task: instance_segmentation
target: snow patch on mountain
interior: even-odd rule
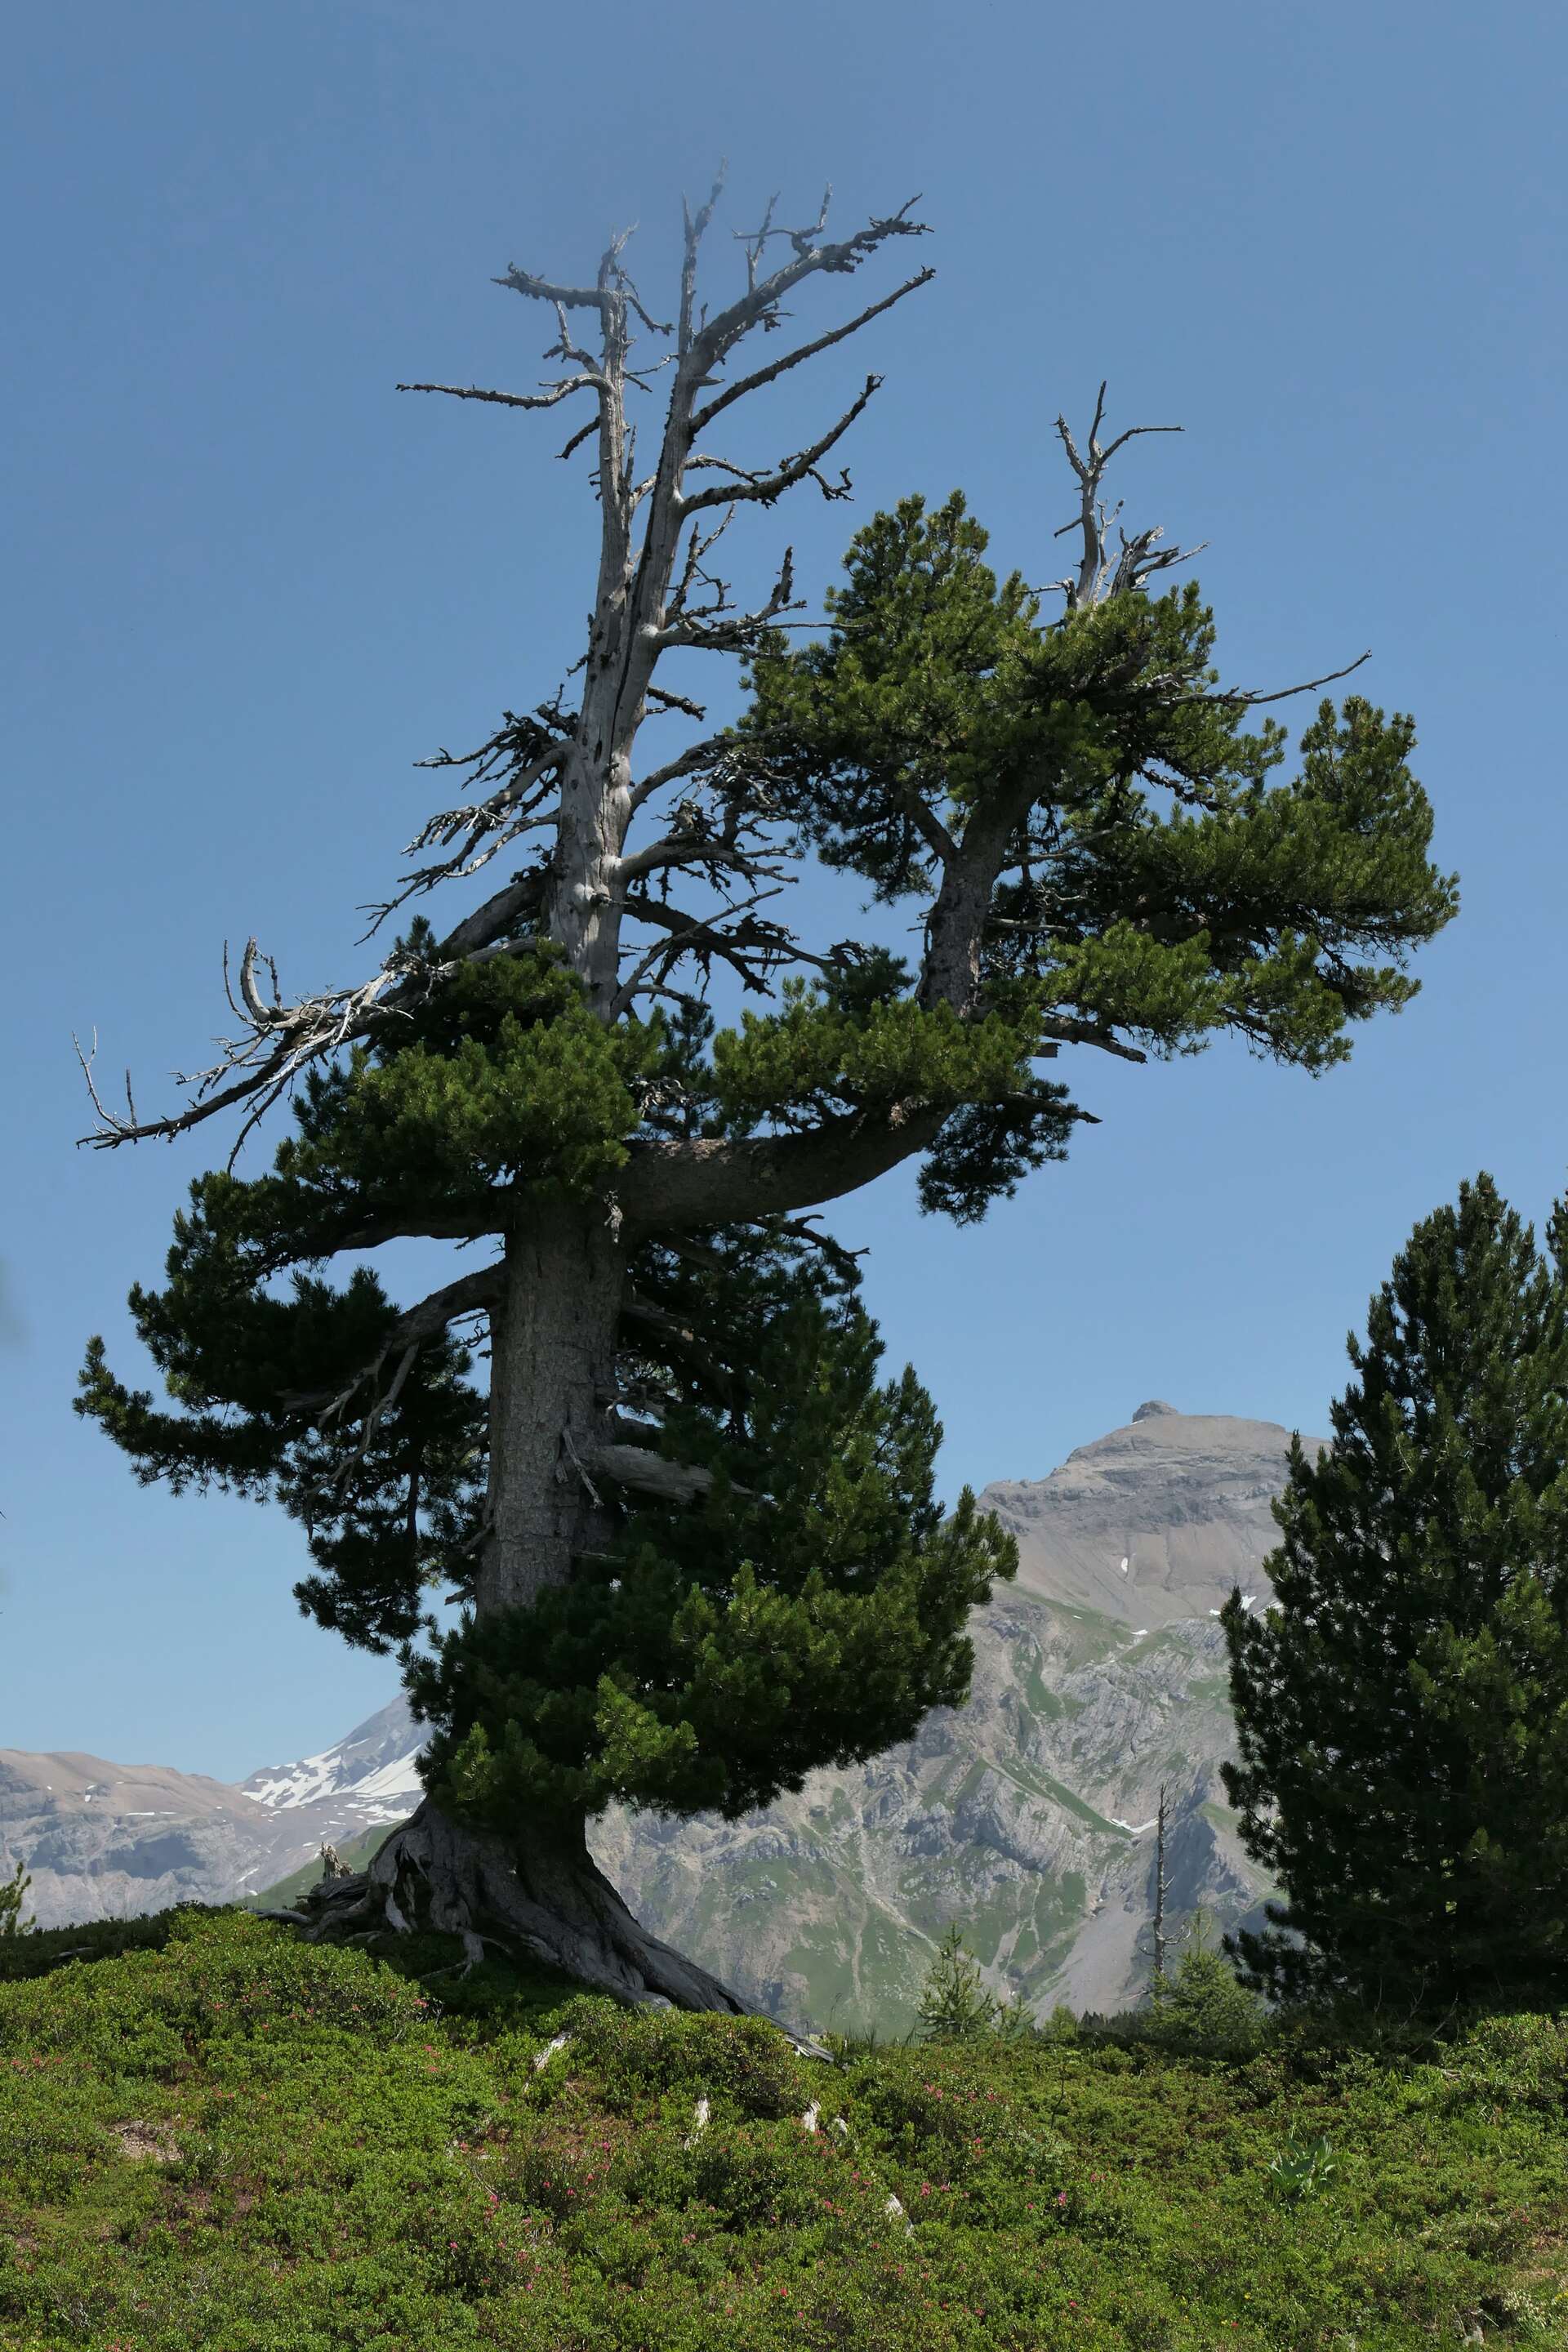
[[[416,1766],[423,1739],[405,1697],[399,1696],[331,1748],[289,1765],[260,1768],[240,1785],[246,1796],[277,1812],[336,1801],[347,1824],[365,1828],[406,1818],[424,1794]]]

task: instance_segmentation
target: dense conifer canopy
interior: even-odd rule
[[[1248,1849],[1285,1886],[1271,1931],[1239,1938],[1251,1982],[1293,1997],[1346,1992],[1390,2010],[1562,2002],[1568,1985],[1568,1212],[1554,1212],[1545,1253],[1484,1174],[1417,1227],[1370,1307],[1366,1338],[1349,1342],[1355,1378],[1332,1410],[1332,1445],[1313,1461],[1295,1444],[1287,1489],[1276,1507],[1284,1541],[1268,1564],[1279,1605],[1254,1617],[1234,1594],[1225,1612],[1242,1760],[1225,1774]]]

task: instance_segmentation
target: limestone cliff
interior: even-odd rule
[[[1271,1592],[1260,1565],[1279,1536],[1268,1505],[1282,1483],[1289,1433],[1273,1423],[1179,1412],[1153,1402],[1043,1479],[994,1484],[983,1496],[1019,1540],[1020,1574],[972,1624],[977,1659],[970,1705],[932,1715],[913,1740],[857,1770],[816,1774],[801,1793],[740,1824],[609,1816],[595,1841],[601,1861],[647,1923],[783,2014],[900,2030],[940,1934],[957,1918],[995,1985],[1032,2003],[1113,2010],[1133,2000],[1147,1978],[1155,1806],[1163,1780],[1170,1799],[1167,1869],[1174,1924],[1205,1908],[1221,1928],[1258,1917],[1267,1889],[1236,1842],[1217,1769],[1234,1751],[1224,1643],[1215,1615],[1235,1583],[1262,1607]]]

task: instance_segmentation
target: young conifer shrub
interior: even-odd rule
[[[942,1937],[922,1986],[918,2006],[920,2037],[925,2041],[965,2042],[994,2032],[1003,2006],[984,1984],[979,1963],[967,1948],[960,1926],[953,1922]]]
[[[1194,2055],[1230,2059],[1251,2053],[1262,2039],[1267,2016],[1261,2001],[1240,1982],[1229,1960],[1207,1942],[1205,1922],[1201,1914],[1194,1919],[1176,1972],[1155,1980],[1139,2021],[1140,2031],[1153,2040]]]
[[[36,1925],[34,1917],[22,1918],[22,1905],[32,1882],[30,1875],[25,1874],[23,1863],[18,1862],[9,1880],[0,1880],[0,1938],[13,1939],[32,1930]]]

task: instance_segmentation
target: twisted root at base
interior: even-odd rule
[[[460,1937],[470,1968],[481,1958],[487,1942],[503,1952],[526,1955],[632,2006],[666,2002],[684,2010],[752,2014],[747,2003],[705,1970],[642,1928],[590,1854],[581,1828],[517,1848],[454,1822],[426,1799],[410,1821],[389,1835],[363,1874],[325,1876],[293,1909],[269,1914],[300,1926],[311,1939],[333,1942],[426,1928]]]

